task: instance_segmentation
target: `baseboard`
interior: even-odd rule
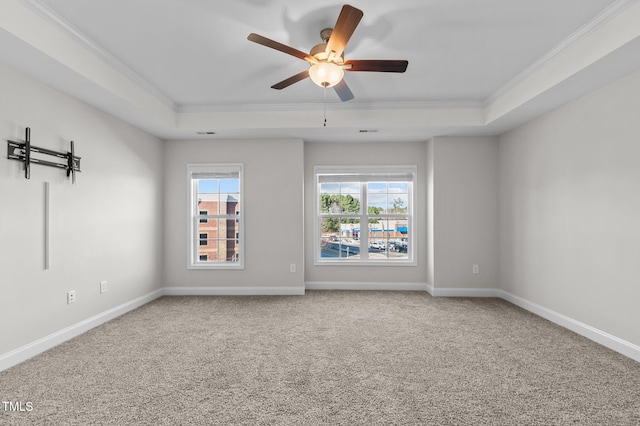
[[[636,361],[640,363],[640,346],[636,345],[576,320],[510,293],[502,290],[497,291],[499,297],[532,313],[570,330]]]
[[[432,286],[430,294],[435,297],[487,297],[485,298],[494,297],[499,297],[499,289],[489,288],[433,288]]]
[[[434,296],[434,288],[432,284],[427,283],[426,286],[426,291],[432,296]]]
[[[20,363],[79,335],[95,327],[113,319],[150,302],[162,296],[163,292],[160,289],[140,297],[108,310],[92,317],[16,349],[10,352],[0,355],[0,371],[7,369]]]
[[[397,291],[428,291],[428,284],[424,283],[390,283],[382,282],[378,283],[366,282],[305,282],[305,289],[310,290],[374,290]]]
[[[239,296],[262,295],[304,295],[305,291],[305,287],[165,287],[163,290],[163,295],[168,296]]]

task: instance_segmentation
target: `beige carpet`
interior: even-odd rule
[[[32,402],[32,411],[11,412],[0,410],[0,424],[98,425],[102,424],[199,425],[640,425],[640,364],[498,299],[433,298],[420,292],[355,292],[309,291],[306,296],[260,297],[163,297],[0,374],[0,400]]]

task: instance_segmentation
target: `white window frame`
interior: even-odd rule
[[[417,212],[415,200],[417,192],[417,165],[344,166],[314,166],[314,235],[313,239],[314,251],[314,265],[361,265],[398,266],[417,266],[417,246],[416,235],[418,235],[417,224]],[[408,213],[399,215],[408,218],[408,239],[409,249],[407,259],[376,259],[368,257],[368,232],[360,232],[360,241],[361,247],[367,247],[365,258],[358,259],[342,258],[321,258],[321,220],[327,216],[320,213],[320,175],[339,175],[362,175],[360,199],[361,211],[359,215],[345,214],[349,216],[360,216],[360,229],[368,225],[367,219],[369,215],[367,209],[366,183],[364,176],[380,176],[380,181],[385,182],[384,175],[406,174],[410,175]],[[380,217],[393,217],[393,214],[381,214]]]
[[[187,269],[244,269],[245,248],[244,239],[245,230],[244,209],[244,165],[240,163],[188,163],[187,168],[187,183],[188,205],[187,213],[188,227],[187,243],[188,247],[187,254]],[[198,250],[199,246],[199,230],[198,225],[203,218],[214,219],[220,219],[224,217],[237,221],[239,236],[237,240],[239,247],[239,260],[233,262],[229,261],[223,262],[206,262],[200,261]],[[226,215],[201,215],[198,207],[197,192],[197,176],[202,175],[228,174],[231,173],[238,173],[239,179],[239,199],[240,209],[238,214]]]

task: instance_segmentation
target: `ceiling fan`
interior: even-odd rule
[[[281,90],[297,82],[309,77],[318,85],[322,87],[333,87],[341,101],[345,102],[354,98],[353,94],[343,78],[345,72],[392,72],[401,73],[405,72],[409,62],[405,60],[344,60],[344,52],[346,45],[363,16],[363,11],[349,5],[344,5],[333,28],[325,28],[320,33],[323,43],[316,45],[311,49],[309,54],[252,32],[247,38],[251,41],[280,51],[306,61],[310,64],[310,68],[271,86],[274,89]]]

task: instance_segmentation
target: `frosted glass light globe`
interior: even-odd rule
[[[314,65],[309,69],[309,75],[314,83],[322,87],[332,87],[341,81],[344,75],[344,70],[339,66],[330,62],[321,62]]]

